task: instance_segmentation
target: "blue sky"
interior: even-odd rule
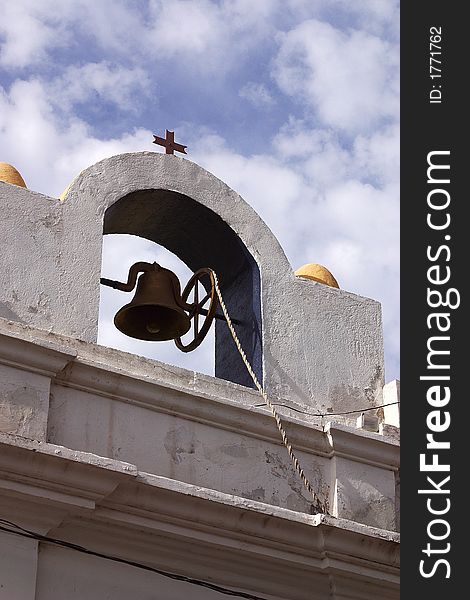
[[[152,134],[163,135],[165,128],[175,131],[175,140],[188,145],[188,159],[202,165],[237,191],[253,206],[277,236],[294,269],[308,262],[322,263],[332,271],[343,289],[381,301],[383,309],[387,381],[399,377],[399,5],[394,0],[226,0],[20,0],[3,4],[0,25],[0,160],[16,165],[31,189],[57,197],[79,172],[100,159],[123,152],[161,150],[152,143]],[[112,290],[102,290],[99,342],[202,371],[212,373],[212,342],[210,338],[194,353],[182,356],[171,342],[160,344],[140,343],[120,335],[112,325],[113,312],[129,299]],[[141,239],[108,237],[104,243],[103,270],[107,277],[124,279],[129,265],[138,260],[158,260],[176,271],[184,283],[190,272],[171,254]]]

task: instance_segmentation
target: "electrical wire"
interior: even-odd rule
[[[284,407],[299,413],[314,417],[324,417],[346,415],[365,412],[370,410],[374,410],[388,406],[400,404],[399,400],[394,402],[386,403],[381,405],[354,410],[335,413],[312,413],[295,408],[286,404],[278,403],[273,402],[274,405]],[[263,404],[254,405],[256,408],[265,406]]]
[[[267,600],[259,596],[239,591],[231,590],[227,588],[189,577],[168,572],[140,563],[94,551],[82,546],[62,540],[46,536],[24,528],[13,522],[0,518],[0,531],[4,531],[22,537],[27,538],[77,551],[89,555],[149,571],[170,579],[203,587],[222,594],[250,600]]]

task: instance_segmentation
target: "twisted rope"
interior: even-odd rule
[[[321,513],[328,514],[326,502],[322,502],[314,490],[298,460],[290,443],[284,428],[280,417],[275,407],[268,397],[266,392],[260,383],[249,361],[248,360],[233,326],[221,293],[217,276],[215,272],[211,270],[214,280],[216,293],[231,335],[248,372],[261,396],[270,410],[275,421],[285,447],[297,472],[313,499],[313,507],[316,513]]]

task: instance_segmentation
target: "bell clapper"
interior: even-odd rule
[[[149,333],[156,334],[160,332],[160,328],[157,324],[150,322],[148,324],[147,322],[146,328]]]

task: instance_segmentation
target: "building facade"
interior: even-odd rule
[[[79,175],[59,200],[27,190],[17,180],[0,182],[0,195],[3,208],[0,328],[0,600],[211,598],[237,592],[240,597],[275,599],[398,599],[398,488],[399,451],[397,414],[380,406],[398,399],[397,384],[384,385],[381,317],[379,303],[312,280],[296,277],[275,237],[249,205],[214,176],[189,161],[171,155],[141,153],[116,156],[97,163]],[[102,236],[109,233],[131,233],[161,244],[181,258],[193,271],[208,266],[216,271],[228,310],[240,320],[236,331],[253,369],[279,411],[290,442],[324,510],[319,514],[313,499],[294,468],[268,408],[264,408],[223,319],[215,323],[215,378],[97,345]]]

